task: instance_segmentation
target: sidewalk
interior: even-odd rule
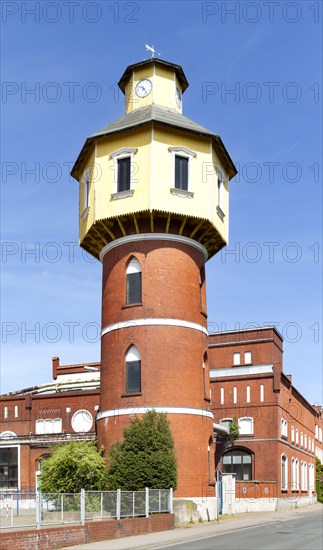
[[[80,550],[84,549],[93,550],[142,550],[154,549],[163,546],[187,542],[196,539],[205,538],[219,534],[223,534],[231,531],[264,524],[275,523],[292,519],[298,519],[305,516],[314,515],[323,513],[323,505],[317,502],[316,504],[291,510],[272,512],[261,512],[257,513],[241,514],[233,516],[222,516],[219,522],[210,522],[194,525],[188,525],[184,527],[178,527],[173,530],[103,541],[94,543],[69,547],[69,550]]]

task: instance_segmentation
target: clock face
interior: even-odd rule
[[[137,84],[135,90],[137,96],[142,98],[147,96],[151,92],[152,86],[152,84],[150,80],[148,79],[141,79]]]
[[[180,90],[177,88],[176,87],[175,93],[176,103],[179,109],[181,106],[182,98]]]

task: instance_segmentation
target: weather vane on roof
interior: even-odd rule
[[[159,53],[155,51],[157,50],[154,49],[154,45],[150,46],[146,44],[145,45],[146,50],[151,52],[151,57],[154,58],[156,53],[157,53],[157,56],[161,56],[161,53],[164,53],[162,52]]]

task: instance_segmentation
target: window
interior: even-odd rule
[[[83,176],[83,211],[87,209],[89,205],[89,201],[90,183],[90,170],[86,169]]]
[[[126,190],[130,190],[130,181],[131,161],[130,157],[126,157],[117,160],[118,169],[117,184],[117,192],[126,191]]]
[[[288,465],[287,457],[284,455],[282,455],[281,460],[281,489],[283,490],[287,490],[288,486],[288,478],[287,463]]]
[[[293,444],[295,440],[295,433],[294,426],[292,426],[291,431],[291,440]]]
[[[245,352],[244,356],[244,360],[245,364],[251,364],[251,352]]]
[[[247,385],[246,390],[246,402],[249,403],[250,403],[250,387],[251,386]]]
[[[264,386],[262,383],[260,386],[260,401],[263,402],[264,402]]]
[[[208,358],[207,353],[205,353],[203,359],[202,368],[203,380],[203,384],[204,398],[208,398],[209,397],[208,392],[207,381],[208,375],[207,377],[208,371]]]
[[[188,189],[188,166],[189,160],[187,157],[183,157],[178,155],[175,155],[175,188],[177,189],[181,189],[187,191]]]
[[[237,387],[233,387],[233,403],[236,404],[237,402]]]
[[[293,458],[292,459],[292,472],[291,470],[292,478],[292,490],[299,490],[299,463],[297,459]]]
[[[211,468],[211,450],[213,447],[213,441],[212,436],[210,439],[209,437],[208,448],[208,480],[210,481],[214,481],[214,471],[212,475]]]
[[[246,451],[240,450],[233,450],[226,453],[222,456],[222,473],[236,473],[236,480],[247,481],[252,479],[252,457],[251,453]]]
[[[222,406],[224,403],[224,389],[223,386],[220,390],[220,400]]]
[[[133,157],[138,150],[135,148],[129,148],[123,147],[114,152],[110,154],[110,158],[114,159],[114,173],[115,187],[116,193],[111,194],[111,198],[114,199],[124,198],[132,195],[134,191],[132,188],[135,181],[133,177],[135,172],[135,165],[133,162]]]
[[[7,419],[8,417],[8,408],[6,405],[4,408],[4,419]]]
[[[90,412],[84,409],[83,410],[79,410],[75,412],[72,418],[71,423],[73,430],[78,433],[85,433],[90,431],[93,424],[93,418]]]
[[[18,487],[18,447],[0,447],[0,488],[3,489]]]
[[[217,212],[222,221],[223,220],[225,215],[223,211],[223,190],[225,179],[225,175],[221,167],[220,166],[216,166],[215,170],[217,175]]]
[[[318,439],[319,435],[319,429],[318,425],[315,425],[315,438]]]
[[[60,418],[54,418],[56,419],[49,418],[51,419],[42,419],[36,420],[36,435],[45,434],[61,433],[62,431],[62,419]]]
[[[283,417],[281,420],[281,437],[287,438],[288,436],[288,426],[287,419],[286,421]]]
[[[237,352],[233,354],[233,364],[236,365],[240,365],[240,354],[241,353]]]
[[[307,491],[308,487],[308,478],[307,463],[302,461],[301,462],[301,490],[303,491]]]
[[[200,307],[201,311],[206,312],[206,301],[205,282],[205,270],[204,266],[203,266],[200,271],[199,283],[200,295]]]
[[[142,277],[141,268],[140,264],[137,259],[134,258],[129,262],[126,273],[127,279],[126,302],[128,304],[141,303],[142,297]]]
[[[18,416],[19,411],[18,409],[18,405],[15,405],[14,410],[14,415],[16,419]]]
[[[304,437],[302,431],[300,434],[300,444],[302,448],[304,445]]]
[[[239,431],[239,435],[253,435],[253,418],[251,417],[242,417],[238,419]]]
[[[185,147],[170,147],[169,150],[174,156],[174,176],[173,189],[172,193],[182,195],[186,197],[194,197],[193,193],[189,191],[190,185],[191,159],[196,156],[195,152]]]
[[[304,434],[304,447],[307,448],[307,436],[308,435]]]
[[[138,350],[135,346],[131,346],[126,356],[126,393],[137,393],[141,392],[141,358],[140,354]]]
[[[227,428],[229,434],[230,427],[231,421],[232,423],[232,418],[224,418],[220,420],[220,425],[226,428]]]
[[[295,440],[296,445],[300,444],[299,443],[299,431],[300,430],[296,429]]]
[[[322,428],[319,428],[319,437],[318,438],[321,443],[322,441]]]

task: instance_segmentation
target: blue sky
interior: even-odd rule
[[[183,114],[219,134],[240,171],[230,187],[230,242],[227,248],[207,264],[208,311],[211,330],[224,330],[275,323],[284,337],[284,371],[293,375],[293,382],[310,402],[322,402],[322,262],[322,155],[321,69],[322,63],[322,3],[304,1],[300,2],[206,2],[2,2],[2,186],[1,190],[2,216],[2,348],[1,393],[46,382],[51,379],[51,357],[59,355],[62,364],[96,361],[100,355],[101,265],[78,248],[78,183],[68,175],[86,137],[124,114],[124,105],[115,85],[128,65],[149,57],[144,45],[153,43],[163,59],[182,65],[190,85],[183,98]]]

